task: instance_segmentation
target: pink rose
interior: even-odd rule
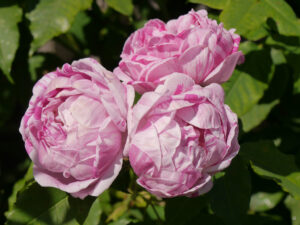
[[[243,55],[238,49],[240,39],[239,35],[234,34],[234,28],[228,31],[224,29],[222,24],[218,25],[216,21],[208,19],[206,10],[196,11],[192,10],[186,15],[180,16],[178,19],[169,21],[167,24],[157,19],[151,20],[142,28],[133,33],[127,40],[124,46],[119,65],[114,72],[120,79],[129,84],[133,84],[137,92],[143,93],[147,91],[152,91],[160,84],[164,82],[166,75],[175,72],[185,73],[191,77],[198,84],[204,86],[213,83],[223,83],[229,79],[237,63],[243,62]]]
[[[129,127],[129,135],[125,154],[129,154],[129,158],[131,165],[138,176],[137,182],[151,193],[161,197],[171,197],[184,195],[189,196],[196,196],[209,191],[212,186],[212,175],[228,166],[239,150],[238,138],[238,123],[236,114],[232,112],[228,106],[224,104],[224,95],[222,87],[217,84],[211,84],[205,87],[195,85],[194,80],[185,75],[176,73],[168,77],[163,85],[159,85],[155,91],[145,93],[133,108],[129,115],[128,125]]]
[[[33,95],[30,101],[29,106],[22,120],[20,128],[27,152],[34,164],[34,178],[42,186],[55,187],[70,193],[76,197],[84,198],[88,195],[97,196],[110,186],[120,171],[122,164],[122,156],[124,133],[126,129],[127,105],[126,95],[132,90],[126,89],[113,74],[101,66],[97,61],[87,58],[72,63],[72,65],[65,64],[62,69],[47,74],[38,81],[33,89]]]

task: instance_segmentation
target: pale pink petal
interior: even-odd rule
[[[84,181],[76,180],[70,176],[70,178],[66,178],[60,173],[54,173],[47,170],[36,167],[34,167],[33,174],[35,179],[41,186],[46,187],[54,187],[59,189],[70,193],[77,192],[86,188],[91,184],[98,180],[97,179],[97,178],[93,179],[83,180]]]
[[[227,81],[231,76],[236,65],[240,59],[242,57],[243,57],[241,52],[236,52],[229,56],[220,64],[205,78],[203,84],[206,85],[210,84],[211,83],[223,83]]]
[[[107,168],[106,172],[102,175],[100,179],[93,183],[88,187],[87,188],[77,192],[71,192],[72,196],[81,198],[82,199],[89,195],[97,197],[107,189],[108,189],[118,175],[122,167],[122,162],[123,162],[122,158],[119,154],[115,162],[113,162],[109,168]]]

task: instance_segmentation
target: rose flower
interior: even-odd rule
[[[127,110],[128,106],[126,97],[131,91],[130,87],[126,87],[110,72],[105,69],[95,60],[87,58],[72,63],[72,65],[66,64],[61,69],[47,74],[40,79],[33,88],[33,95],[29,102],[29,106],[22,120],[20,128],[27,152],[34,164],[34,178],[41,186],[54,187],[70,193],[76,197],[84,198],[88,195],[97,196],[109,187],[120,171],[122,164],[123,141],[125,138]]]
[[[125,155],[129,155],[130,163],[138,177],[138,183],[150,192],[160,197],[191,196],[196,196],[209,191],[212,186],[212,175],[228,167],[231,161],[239,151],[239,145],[237,140],[238,134],[238,122],[236,114],[232,112],[228,106],[224,104],[224,95],[222,87],[218,84],[211,84],[205,87],[195,84],[193,79],[183,74],[174,73],[166,79],[164,85],[159,85],[155,91],[144,93],[141,98],[129,113],[128,127],[129,131],[128,138],[125,151]]]
[[[222,24],[218,25],[216,21],[208,18],[205,10],[196,11],[192,10],[187,14],[182,16],[165,24],[165,23],[158,19],[151,20],[144,25],[144,27],[131,34],[124,46],[119,65],[113,72],[123,81],[134,86],[136,91],[140,93],[153,90],[166,79],[166,75],[176,72],[184,73],[191,77],[196,83],[204,86],[213,83],[223,83],[229,79],[237,63],[243,62],[243,54],[238,49],[240,39],[239,35],[235,34],[233,29],[228,31],[224,29]]]

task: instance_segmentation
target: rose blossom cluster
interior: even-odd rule
[[[243,55],[238,49],[240,38],[234,31],[224,29],[223,25],[209,19],[205,10],[196,11],[191,10],[188,14],[165,23],[157,19],[151,20],[129,37],[124,46],[119,65],[113,73],[107,70],[95,60],[90,58],[78,60],[42,77],[33,88],[33,95],[29,102],[29,106],[21,122],[20,131],[24,140],[26,150],[34,165],[34,178],[42,186],[55,187],[67,192],[76,197],[83,198],[89,195],[97,196],[109,187],[121,170],[123,158],[127,157],[138,178],[137,182],[150,192],[160,197],[195,196],[208,192],[212,187],[212,176],[227,167],[239,151],[237,117],[224,102],[224,92],[220,84],[229,79],[236,65],[243,61]],[[143,95],[134,106],[135,91]]]

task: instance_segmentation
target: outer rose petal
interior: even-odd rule
[[[139,99],[140,104],[135,106],[135,107],[128,112],[128,133],[133,132],[137,129],[137,124],[138,124],[140,120],[156,102],[160,97],[159,95],[150,93],[147,93],[143,95],[140,100]],[[125,147],[123,152],[124,156],[128,156],[129,147],[128,144],[132,141],[130,136],[128,136]],[[151,101],[152,99],[152,103]],[[134,110],[134,114],[133,112]]]
[[[235,67],[238,62],[243,56],[241,52],[236,52],[234,53],[228,57],[211,72],[204,80],[203,84],[206,85],[212,83],[221,83],[225,82],[230,78],[232,73],[235,68]]]
[[[227,140],[227,145],[229,146],[227,152],[226,156],[224,158],[221,163],[215,165],[208,168],[208,171],[213,172],[217,172],[222,170],[226,168],[230,165],[232,159],[238,154],[240,147],[239,143],[238,142],[238,119],[236,114],[232,112],[228,105],[225,105],[225,108],[229,123],[231,128],[228,135]]]
[[[72,196],[81,198],[82,199],[89,195],[94,196],[98,196],[107,189],[109,188],[112,183],[116,178],[120,171],[122,167],[122,161],[123,163],[122,156],[123,155],[119,155],[114,163],[111,164],[110,168],[107,169],[106,173],[104,173],[102,178],[92,184],[87,188],[75,193],[72,193]]]
[[[82,181],[71,179],[66,178],[61,174],[52,173],[47,170],[42,169],[34,166],[34,170],[33,174],[35,179],[41,186],[48,187],[55,187],[59,189],[70,193],[77,192],[88,187],[91,184],[97,180],[96,178]]]

